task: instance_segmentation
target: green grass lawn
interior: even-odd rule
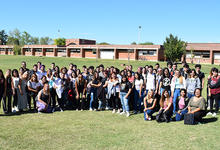
[[[179,122],[163,123],[158,124],[156,121],[145,122],[143,118],[143,114],[133,115],[128,118],[117,114],[112,114],[111,111],[95,112],[91,112],[87,111],[79,112],[74,111],[56,112],[52,114],[35,114],[31,113],[19,114],[11,116],[4,116],[1,109],[0,114],[0,149],[36,149],[40,150],[55,149],[108,149],[130,149],[134,150],[145,149],[179,149],[183,150],[187,149],[191,150],[198,149],[205,149],[209,150],[220,149],[220,122],[217,118],[215,119],[208,117],[205,118],[205,124],[192,126],[184,125],[183,121]],[[82,65],[95,65],[103,64],[106,66],[117,66],[121,69],[120,64],[124,63],[128,64],[128,61],[122,61],[85,59],[38,57],[10,56],[0,56],[0,68],[5,72],[8,68],[12,69],[20,67],[21,61],[26,61],[28,68],[32,68],[32,65],[38,61],[40,61],[47,66],[52,62],[54,62],[61,67],[62,66],[66,66],[71,62],[78,65],[81,69]],[[143,66],[147,64],[155,65],[155,62],[134,61],[130,61],[136,71],[137,66]],[[202,71],[206,73],[206,77],[213,65],[203,65]],[[167,65],[163,62],[159,63],[163,66]],[[205,89],[202,94],[206,97]]]

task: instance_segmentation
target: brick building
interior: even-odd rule
[[[85,58],[96,58],[105,59],[134,60],[160,61],[164,61],[164,50],[162,45],[96,45],[96,40],[76,39],[66,39],[66,46],[48,45],[24,45],[22,48],[22,55],[31,56],[37,56],[60,57],[64,57]],[[193,61],[195,63],[219,64],[220,64],[220,43],[188,43],[186,49],[186,55],[182,56],[184,60],[189,63]],[[0,45],[0,55],[13,55],[13,46],[9,45]]]

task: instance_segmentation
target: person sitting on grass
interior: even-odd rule
[[[189,99],[186,95],[186,91],[185,89],[181,89],[180,94],[180,95],[177,99],[177,104],[176,108],[177,108],[176,112],[176,116],[175,117],[176,121],[178,121],[182,120],[184,116],[188,111],[188,105]]]
[[[155,112],[156,104],[157,99],[154,97],[154,93],[152,89],[151,88],[148,92],[147,96],[144,98],[144,118],[147,122],[147,120],[151,120],[152,116],[153,113]]]
[[[160,108],[159,112],[156,117],[156,121],[158,122],[162,122],[166,121],[168,123],[170,120],[173,112],[172,112],[173,110],[172,105],[173,101],[172,103],[172,96],[171,98],[168,92],[168,90],[164,90],[164,92],[162,94],[160,101]]]
[[[51,113],[52,111],[51,107],[49,106],[50,100],[50,94],[49,85],[47,81],[46,83],[44,83],[43,89],[39,92],[37,96],[38,98],[36,105],[37,103],[37,107],[38,113],[44,112],[47,113]]]
[[[201,90],[202,89],[199,88],[195,89],[195,93],[194,91],[195,96],[190,99],[188,106],[188,113],[194,114],[194,118],[195,122],[201,122],[202,120],[202,116],[203,118],[206,114],[206,107],[205,98],[201,96]]]

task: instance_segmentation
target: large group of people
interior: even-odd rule
[[[53,63],[47,68],[40,62],[35,63],[32,69],[28,69],[25,62],[23,61],[19,70],[15,69],[8,69],[5,74],[0,69],[0,104],[2,99],[3,111],[5,114],[30,110],[40,113],[44,112],[51,113],[55,111],[75,110],[80,111],[86,110],[93,111],[112,110],[112,113],[117,113],[128,117],[132,114],[144,113],[144,119],[147,121],[154,119],[155,113],[158,112],[155,118],[159,122],[169,122],[173,120],[179,121],[184,119],[184,115],[188,113],[194,114],[194,119],[200,123],[206,114],[215,117],[219,109],[220,91],[220,78],[218,68],[212,68],[208,77],[207,93],[208,97],[207,102],[202,95],[202,90],[204,90],[205,76],[201,69],[201,64],[195,65],[195,68],[190,68],[187,63],[183,63],[179,70],[178,63],[167,62],[167,67],[163,68],[157,62],[155,66],[149,65],[143,66],[134,71],[132,65],[128,65],[122,64],[123,69],[121,70],[113,66],[105,68],[102,64],[98,66],[83,66],[82,69],[77,68],[77,65],[70,63],[68,67],[64,67],[60,68]],[[210,110],[206,111],[209,103]],[[212,109],[215,105],[215,110]]]

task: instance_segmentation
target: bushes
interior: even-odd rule
[[[14,53],[14,55],[21,55],[21,46],[18,45],[14,45],[13,51]]]

